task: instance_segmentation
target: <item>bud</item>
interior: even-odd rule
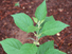
[[[40,45],[39,42],[34,41],[35,46],[36,45]]]

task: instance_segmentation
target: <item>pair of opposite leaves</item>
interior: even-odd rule
[[[18,40],[13,38],[10,38],[6,39],[2,41],[0,41],[0,43],[2,46],[4,50],[7,54],[67,54],[56,49],[54,49],[54,41],[50,41],[43,44],[38,47],[34,44],[28,44],[30,43],[23,44]]]
[[[46,17],[44,23],[40,26],[42,27],[40,31],[41,34],[42,32],[42,36],[40,38],[44,36],[45,34],[45,36],[48,35],[54,35],[58,33],[64,29],[65,28],[69,26],[69,25],[63,23],[59,21],[55,21],[53,17],[54,16],[49,16],[51,17]],[[33,25],[33,22],[31,18],[27,15],[23,13],[17,13],[19,14],[12,15],[14,19],[16,25],[22,30],[28,33],[31,32],[37,31],[38,29],[38,27]]]

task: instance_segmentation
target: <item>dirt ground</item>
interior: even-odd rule
[[[0,41],[5,39],[8,38],[15,38],[19,40],[23,43],[32,43],[32,40],[26,39],[29,37],[35,38],[33,33],[31,33],[27,34],[27,33],[22,31],[16,26],[12,17],[10,16],[13,14],[17,13],[21,13],[21,12],[25,13],[31,17],[31,18],[35,16],[34,15],[36,9],[39,4],[42,4],[40,3],[44,0],[0,0]],[[39,40],[41,44],[45,42],[50,40],[54,40],[55,44],[55,48],[56,48],[62,51],[67,53],[68,54],[72,54],[72,0],[47,0],[47,8],[48,12],[47,16],[49,16],[53,15],[55,19],[63,22],[70,25],[71,26],[64,29],[64,30],[60,32],[60,36],[55,35],[53,36],[46,36],[42,38]],[[6,54],[3,50],[0,44],[0,54]],[[20,3],[20,7],[16,7],[14,6],[16,2],[19,2]]]

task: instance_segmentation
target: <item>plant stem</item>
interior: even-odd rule
[[[40,20],[37,24],[38,24],[38,26],[37,37],[39,34],[40,24]]]
[[[41,24],[39,20],[37,24],[38,25],[38,29],[37,34],[33,32],[36,37],[35,45],[39,45],[39,41],[38,43],[39,39],[39,35],[40,25]]]
[[[40,21],[36,24],[38,24],[38,29],[36,38],[36,42],[40,41],[39,40],[39,37],[38,39],[39,35],[40,25]]]

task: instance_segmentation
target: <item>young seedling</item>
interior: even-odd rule
[[[18,1],[16,4],[15,2],[15,8],[16,6],[20,7],[20,5]]]
[[[22,30],[28,33],[33,32],[36,37],[36,40],[32,38],[28,38],[31,39],[35,42],[32,44],[28,43],[22,44],[19,40],[12,38],[8,38],[4,40],[0,41],[0,43],[2,46],[4,50],[7,54],[67,54],[63,52],[58,50],[59,49],[54,49],[54,41],[53,40],[51,41],[45,42],[44,44],[40,44],[39,41],[39,39],[47,35],[50,36],[50,35],[54,35],[58,33],[64,29],[65,28],[69,26],[69,25],[62,23],[64,22],[57,21],[52,17],[54,16],[46,17],[47,13],[46,1],[44,1],[41,3],[42,4],[38,6],[35,13],[35,17],[33,17],[35,23],[37,23],[37,24],[35,27],[32,20],[29,16],[24,13],[18,13],[10,16],[14,17],[13,18],[16,25]],[[39,47],[36,46],[39,45]]]

